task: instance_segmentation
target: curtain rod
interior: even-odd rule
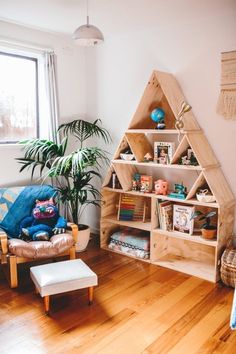
[[[22,48],[31,49],[39,51],[48,52],[53,52],[55,51],[51,48],[46,47],[42,47],[37,45],[25,42],[21,42],[13,39],[1,38],[0,39],[0,43],[17,46]]]

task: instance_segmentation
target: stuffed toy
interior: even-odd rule
[[[66,232],[67,221],[63,217],[59,215],[59,212],[52,198],[50,200],[40,201],[36,200],[36,204],[32,211],[32,215],[24,218],[20,224],[20,236],[23,240],[44,241],[49,240],[51,236],[57,234]]]

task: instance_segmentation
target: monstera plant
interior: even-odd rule
[[[101,179],[99,171],[103,163],[109,163],[106,151],[98,146],[89,146],[90,137],[100,139],[107,144],[111,140],[110,135],[106,129],[102,127],[101,120],[98,119],[93,122],[89,122],[81,119],[78,119],[60,126],[57,132],[58,137],[62,137],[61,142],[57,143],[54,141],[43,139],[32,139],[21,142],[24,146],[24,157],[17,158],[18,162],[22,164],[20,172],[26,169],[31,169],[32,179],[38,169],[43,182],[48,178],[51,178],[52,183],[58,192],[59,199],[65,206],[71,220],[79,226],[79,241],[76,246],[77,250],[81,250],[87,247],[87,243],[89,239],[89,232],[86,233],[86,240],[82,241],[82,230],[89,228],[85,225],[81,225],[80,220],[85,208],[89,205],[99,206],[101,197],[99,190],[94,186],[95,179]],[[74,137],[79,147],[69,153],[67,152],[68,144],[71,137]]]

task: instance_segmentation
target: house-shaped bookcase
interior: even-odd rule
[[[182,103],[185,99],[180,87],[172,74],[154,71],[148,83],[135,114],[116,151],[110,168],[104,181],[102,191],[103,198],[101,218],[101,247],[107,250],[110,237],[114,230],[124,227],[128,227],[148,231],[150,235],[150,258],[145,261],[192,275],[214,282],[219,280],[220,257],[233,231],[235,200],[218,162],[204,134],[193,115],[192,111],[187,112],[183,117],[184,127],[179,138],[179,133],[175,128],[175,121]],[[182,232],[167,230],[160,227],[159,205],[163,201],[170,201],[174,204],[186,206],[194,206],[195,210],[205,212],[216,211],[213,222],[217,227],[217,236],[212,240],[201,238],[199,222],[195,221],[193,236]],[[167,195],[161,195],[150,192],[143,193],[132,189],[132,181],[135,174],[152,175],[154,181],[158,179],[163,179],[168,181],[171,190],[175,183],[183,183],[187,188],[186,199],[173,198]],[[145,220],[120,220],[117,214],[120,198],[124,195],[133,196],[145,200],[146,210]],[[169,164],[163,164],[144,160],[145,155],[153,156],[155,142],[170,142],[175,144],[175,151]],[[152,110],[158,107],[164,109],[166,129],[160,130],[156,129],[156,125],[150,117]],[[196,197],[196,193],[201,189],[206,189],[215,197],[215,201],[211,202],[199,201]],[[182,159],[186,154],[186,150],[194,153],[196,164],[181,164]],[[135,158],[129,161],[121,159],[119,155],[128,149],[132,151]]]

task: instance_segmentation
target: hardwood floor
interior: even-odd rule
[[[0,353],[40,354],[45,353],[128,354],[149,353],[225,353],[232,354],[236,352],[236,331],[231,331],[229,327],[229,319],[233,295],[233,290],[220,284],[215,285],[206,281],[119,255],[101,250],[93,239],[90,243],[88,251],[78,254],[98,275],[99,285],[95,290],[93,306],[87,306],[87,290],[80,290],[75,292],[58,295],[52,297],[50,317],[44,315],[43,301],[35,292],[29,277],[29,267],[22,268],[20,272],[20,287],[15,290],[11,290],[2,276],[0,280]]]

